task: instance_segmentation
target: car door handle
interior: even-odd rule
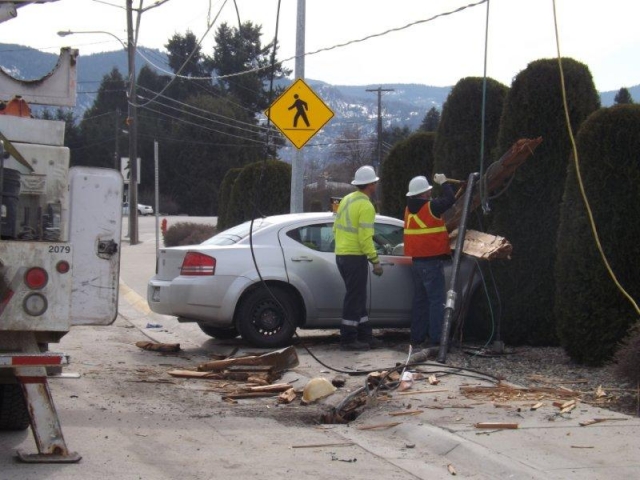
[[[292,257],[291,260],[295,262],[312,262],[313,260],[312,258],[304,256],[300,257]]]
[[[380,265],[383,266],[393,266],[396,264],[393,262],[380,262]]]

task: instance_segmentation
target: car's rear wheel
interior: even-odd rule
[[[215,338],[222,339],[232,339],[238,337],[238,332],[236,328],[226,328],[216,327],[201,323],[198,323],[198,325],[203,332],[208,335]]]
[[[28,411],[23,391],[19,384],[0,384],[0,430],[24,430],[29,427],[30,423]]]
[[[257,347],[266,348],[277,348],[289,345],[296,328],[296,304],[292,296],[283,289],[276,286],[270,287],[271,294],[262,285],[252,291],[243,299],[238,311],[237,325],[241,335],[246,341]]]

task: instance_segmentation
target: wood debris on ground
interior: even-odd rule
[[[498,430],[499,429],[518,429],[520,424],[516,423],[492,422],[479,422],[473,425],[475,428],[492,429]]]
[[[139,341],[134,344],[139,348],[149,351],[154,351],[166,353],[180,352],[180,343],[170,343],[172,344],[164,343],[159,343],[148,341]]]
[[[468,398],[483,399],[496,403],[500,403],[512,401],[532,401],[539,402],[542,400],[577,398],[582,394],[579,392],[564,388],[538,387],[533,387],[525,388],[512,386],[501,382],[494,386],[460,386],[461,393]]]
[[[223,400],[232,403],[239,399],[244,399],[268,397],[278,397],[279,403],[289,403],[298,397],[291,383],[275,383],[282,375],[284,371],[299,364],[297,353],[294,347],[288,347],[283,349],[267,353],[259,356],[255,355],[218,359],[201,364],[194,369],[173,369],[167,372],[171,376],[177,378],[207,380],[209,391],[220,393]]]

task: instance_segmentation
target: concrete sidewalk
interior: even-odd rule
[[[447,478],[451,476],[449,465],[463,478],[620,479],[640,478],[640,418],[623,415],[577,401],[576,409],[563,414],[552,402],[568,400],[541,394],[539,399],[544,405],[533,411],[530,407],[539,400],[511,398],[506,401],[494,402],[487,396],[466,397],[461,391],[462,386],[492,384],[463,376],[439,374],[440,384],[432,386],[425,382],[416,383],[408,392],[392,392],[389,398],[379,398],[349,425],[331,425],[326,427],[370,452],[413,474],[417,478]],[[146,282],[153,273],[155,262],[155,237],[142,236],[140,245],[131,246],[123,242],[120,299],[120,311],[148,336],[160,342],[179,342],[200,346],[209,339],[194,325],[181,325],[171,318],[156,315],[149,311],[145,297]],[[315,353],[357,368],[368,369],[383,365],[393,366],[406,360],[406,352],[385,348],[369,352],[354,353],[336,352],[337,345],[321,345]],[[301,377],[332,376],[325,367],[315,362],[303,348],[297,348],[301,366],[293,370]],[[517,424],[518,429],[481,429],[474,426],[480,422]],[[429,373],[441,371],[452,373],[451,369],[437,364],[430,364],[422,369]],[[365,377],[349,377],[347,387],[353,389],[363,384]],[[387,424],[398,421],[397,426],[360,431],[360,427]],[[344,395],[340,390],[326,401],[335,406]],[[161,333],[144,327],[150,323],[161,323],[165,331]],[[593,420],[599,421],[586,426],[579,425]]]

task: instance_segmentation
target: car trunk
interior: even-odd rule
[[[157,268],[157,274],[155,278],[158,280],[168,281],[173,279],[179,275],[185,254],[190,249],[186,248],[175,247],[168,249],[159,249]]]

